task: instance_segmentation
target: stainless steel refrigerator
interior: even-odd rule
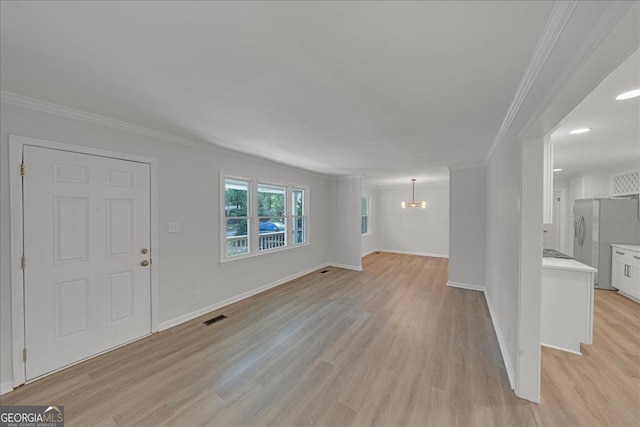
[[[639,204],[637,199],[582,199],[575,201],[574,210],[574,258],[578,261],[598,269],[595,280],[596,288],[615,290],[611,285],[611,243],[628,244],[640,244],[640,229]]]

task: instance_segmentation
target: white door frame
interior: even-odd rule
[[[13,387],[26,383],[23,355],[25,344],[24,279],[21,264],[23,253],[23,189],[20,171],[23,149],[25,145],[111,158],[148,164],[150,165],[151,199],[151,252],[153,261],[151,265],[151,332],[158,332],[158,263],[159,257],[157,203],[157,159],[110,151],[15,135],[9,135],[9,155],[10,171],[9,175],[10,195],[10,235],[11,261],[10,268],[11,276],[12,322]],[[29,165],[26,165],[27,174]]]

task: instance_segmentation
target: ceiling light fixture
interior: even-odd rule
[[[558,168],[554,169],[553,168],[553,172],[559,172],[563,170],[564,169]]]
[[[424,209],[426,206],[426,201],[419,202],[415,202],[415,183],[416,179],[414,178],[415,179],[411,179],[412,183],[412,202],[403,202],[402,201],[401,206],[403,209],[408,207],[411,208],[419,208],[417,207]]]
[[[578,128],[580,129],[576,129],[569,132],[571,134],[580,134],[588,132],[592,129],[589,128]]]
[[[617,97],[616,95],[616,100],[625,100],[633,98],[640,96],[640,89],[636,89],[636,90],[629,91],[618,95]]]

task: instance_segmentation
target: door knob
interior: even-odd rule
[[[149,261],[148,260],[144,260],[140,262],[140,265],[144,267],[148,266],[149,265]]]

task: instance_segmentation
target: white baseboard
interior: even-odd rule
[[[478,291],[484,292],[486,291],[486,287],[482,285],[469,284],[465,283],[448,281],[447,284],[448,287],[451,287],[464,289]]]
[[[336,263],[330,262],[327,265],[329,266],[351,270],[358,271],[362,271],[362,267],[360,266],[354,266]]]
[[[553,349],[571,353],[574,354],[582,356],[582,354],[581,352],[568,349],[551,345],[543,343],[541,343],[542,346]]]
[[[400,250],[384,249],[376,249],[376,251],[392,253],[410,255],[423,256],[428,257],[449,258],[448,254],[426,253],[420,252],[404,251]]]
[[[365,253],[363,253],[362,252],[361,257],[364,257],[373,253],[377,251],[378,251],[378,249],[374,249],[369,251]]]
[[[6,382],[1,384],[0,385],[0,395],[3,395],[13,390],[13,383],[11,382]]]
[[[159,324],[159,330],[162,331],[178,325],[198,317],[205,314],[219,309],[262,292],[278,286],[297,278],[334,264],[325,263],[278,280],[254,289],[235,296],[211,305],[199,309],[184,315],[172,319]]]
[[[619,290],[617,292],[621,295],[638,303],[640,303],[640,299],[623,291]]]
[[[485,288],[484,293],[485,299],[487,303],[494,328],[496,334],[503,359],[511,388],[514,389],[515,385],[514,380],[515,375],[513,367],[510,360],[506,345],[504,341],[502,332],[498,322],[497,321],[497,316],[494,310],[492,305],[491,300],[486,289]]]

